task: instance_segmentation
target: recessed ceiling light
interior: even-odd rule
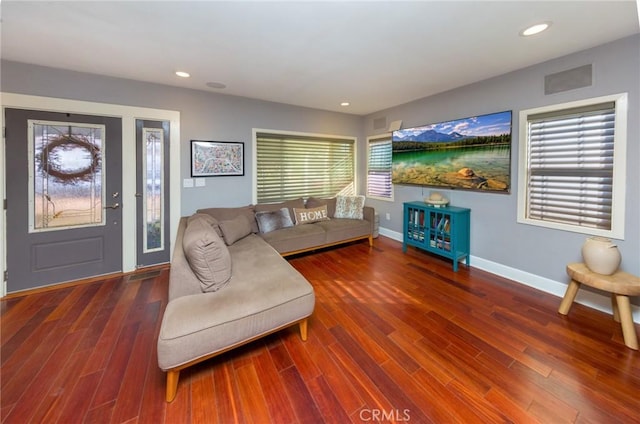
[[[211,88],[218,89],[222,89],[226,88],[226,85],[222,83],[218,82],[207,82],[206,85],[207,86]]]
[[[527,28],[520,32],[521,37],[522,36],[531,36],[542,32],[549,28],[551,24],[550,22],[543,22],[545,23],[541,23],[533,25]]]
[[[348,106],[351,104],[348,102],[341,102],[340,105],[344,107]]]
[[[185,78],[191,77],[190,76],[190,74],[186,72],[182,71],[176,71],[175,74],[180,77]]]

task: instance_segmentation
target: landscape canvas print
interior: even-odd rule
[[[408,184],[457,189],[464,189],[504,193],[508,193],[510,189],[511,123],[512,111],[494,113],[410,128],[397,130],[392,133],[392,183],[397,184]]]

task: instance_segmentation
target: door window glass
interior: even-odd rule
[[[164,134],[162,128],[143,128],[144,153],[143,156],[143,174],[146,178],[143,188],[143,193],[144,227],[146,229],[143,234],[144,240],[144,253],[164,249],[163,207],[164,201],[163,167],[164,161],[163,154]]]
[[[30,217],[29,228],[31,232],[89,226],[104,225],[105,217],[103,206],[104,200],[104,145],[105,129],[104,125],[38,121],[28,120],[29,136],[29,197]]]

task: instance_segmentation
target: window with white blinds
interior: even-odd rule
[[[372,138],[368,138],[367,184],[367,197],[389,200],[393,200],[392,171],[392,152],[391,139],[388,135],[383,137]]]
[[[348,195],[355,195],[354,170],[354,159],[355,139],[256,132],[256,181],[257,203],[273,203],[303,197],[333,197],[339,194]]]
[[[520,123],[525,125],[526,152],[525,167],[526,183],[524,187],[524,203],[521,207],[525,222],[586,233],[621,237],[619,232],[614,232],[617,217],[623,214],[624,190],[621,197],[618,185],[624,184],[624,160],[616,160],[624,149],[626,130],[617,133],[622,127],[618,121],[620,114],[615,100],[611,100],[536,112],[529,111]]]

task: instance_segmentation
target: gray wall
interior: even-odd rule
[[[374,135],[373,119],[386,118],[387,122],[402,120],[404,128],[506,110],[513,110],[513,129],[511,169],[511,191],[510,195],[473,192],[438,190],[446,193],[453,205],[472,208],[471,255],[559,282],[566,281],[565,267],[568,262],[581,261],[580,249],[587,235],[550,229],[517,223],[518,140],[519,110],[625,92],[629,93],[626,214],[625,240],[616,240],[623,257],[621,268],[629,272],[640,276],[640,103],[640,34],[605,45],[553,60],[524,69],[369,115],[365,120],[365,135]],[[394,203],[368,200],[380,213],[381,226],[397,232],[402,232],[402,202],[421,199],[433,189],[402,185],[396,185]],[[544,96],[544,77],[549,74],[574,68],[586,64],[593,64],[593,84],[589,87]],[[391,221],[385,220],[385,213],[391,213]]]
[[[617,241],[623,256],[622,269],[640,275],[640,134],[638,118],[640,114],[640,34],[622,40],[386,110],[364,117],[315,110],[231,96],[61,70],[6,61],[2,62],[1,91],[154,108],[177,110],[181,112],[181,150],[182,178],[189,178],[189,140],[198,139],[246,142],[246,176],[209,178],[204,188],[182,189],[182,215],[190,214],[197,208],[218,205],[236,206],[250,203],[252,195],[251,137],[253,128],[336,134],[358,137],[359,192],[363,192],[366,179],[366,150],[364,136],[375,134],[373,120],[384,116],[387,123],[400,119],[406,127],[513,109],[512,190],[510,195],[458,191],[446,192],[453,204],[472,208],[472,255],[479,258],[559,282],[566,282],[565,263],[580,260],[580,251],[585,235],[520,224],[516,223],[518,135],[518,112],[523,109],[623,92],[629,92],[629,123],[628,134],[626,224],[625,240]],[[543,95],[543,79],[545,75],[590,63],[594,65],[594,84],[590,87],[547,96]],[[395,202],[367,200],[380,212],[381,226],[401,233],[402,202],[422,199],[431,189],[409,186],[395,186]],[[384,219],[387,212],[391,214],[391,220]]]
[[[205,187],[182,188],[182,215],[192,214],[198,208],[217,206],[237,206],[249,204],[252,200],[252,128],[349,136],[362,138],[362,117],[346,114],[316,110],[233,96],[76,72],[7,61],[2,61],[1,91],[22,94],[162,109],[177,110],[181,115],[181,178],[190,178],[190,139],[245,142],[245,175],[241,177],[216,177],[206,178]]]

